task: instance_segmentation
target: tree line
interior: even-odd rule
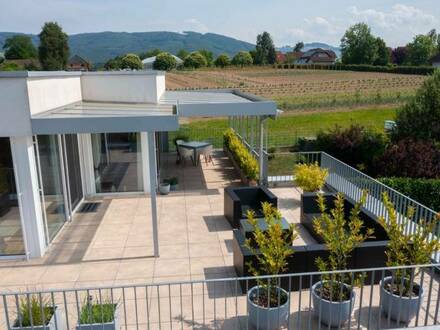
[[[48,71],[53,71],[65,69],[69,56],[68,36],[56,22],[48,22],[43,25],[41,32],[38,34],[40,42],[38,48],[34,46],[30,37],[25,35],[15,35],[7,39],[3,47],[5,59],[10,60],[38,59],[41,69]],[[30,70],[40,69],[39,67],[31,62],[25,65],[25,69]],[[11,70],[20,69],[14,62],[2,69]]]

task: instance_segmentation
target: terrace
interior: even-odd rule
[[[52,245],[45,257],[29,261],[16,261],[2,262],[0,270],[0,286],[3,292],[2,308],[13,322],[16,306],[15,299],[22,297],[24,292],[39,292],[40,296],[49,297],[62,309],[63,315],[58,322],[68,323],[69,328],[76,324],[78,309],[88,294],[100,300],[109,297],[120,303],[120,323],[129,329],[148,328],[219,329],[248,328],[246,295],[239,288],[250,286],[252,278],[237,277],[232,246],[233,236],[232,228],[223,214],[224,188],[228,186],[240,186],[240,180],[231,162],[221,150],[215,150],[213,165],[202,162],[196,167],[176,165],[174,153],[161,154],[163,172],[179,176],[180,189],[166,196],[159,196],[157,201],[159,226],[160,256],[155,258],[153,249],[149,197],[141,196],[93,198],[85,202],[98,204],[92,212],[79,212]],[[363,283],[355,290],[358,297],[350,324],[343,327],[376,329],[396,327],[396,323],[380,313],[379,286]],[[284,276],[291,286],[295,281],[304,284],[290,293],[289,328],[315,329],[321,327],[319,320],[311,311],[311,290],[304,285],[312,275],[308,273],[299,273]],[[301,189],[294,187],[279,187],[270,189],[278,197],[280,210],[288,222],[297,223],[300,236],[292,245],[302,246],[316,243],[304,227],[300,225]],[[439,295],[439,279],[433,267],[425,267],[419,281],[423,284],[426,293],[418,317],[410,325],[434,325],[438,323]],[[384,269],[370,270],[365,269],[352,274],[367,273],[379,278],[384,276]],[[6,327],[5,313],[1,313],[1,326]]]
[[[253,320],[248,315],[251,305],[246,294],[258,279],[250,275],[246,261],[253,262],[256,254],[247,252],[242,243],[245,234],[242,213],[231,221],[228,212],[229,187],[258,184],[248,189],[255,197],[245,206],[259,205],[259,195],[274,197],[286,222],[297,224],[299,236],[288,248],[297,251],[288,261],[288,272],[272,277],[259,277],[259,283],[273,279],[288,292],[289,301],[287,315],[289,328],[322,328],[322,313],[316,314],[315,291],[309,287],[330,274],[316,271],[315,257],[328,253],[303,221],[306,212],[304,194],[298,187],[292,187],[291,169],[295,163],[317,163],[329,171],[325,186],[327,193],[343,192],[349,201],[357,201],[365,188],[369,195],[362,211],[368,221],[387,215],[380,195],[386,191],[396,208],[399,221],[403,221],[409,206],[414,208],[416,218],[433,219],[436,213],[324,153],[318,152],[289,155],[285,173],[270,173],[267,150],[267,118],[276,118],[278,111],[274,102],[233,90],[166,92],[164,73],[125,72],[72,74],[36,72],[0,75],[1,107],[7,119],[0,124],[1,147],[5,152],[8,179],[2,190],[0,288],[0,326],[7,328],[23,328],[23,316],[31,299],[38,302],[42,314],[51,313],[50,329],[74,329],[78,320],[91,315],[90,301],[116,307],[113,328],[140,329],[185,328],[249,328]],[[378,246],[367,244],[355,251],[348,270],[336,271],[331,274],[346,272],[348,278],[361,280],[355,289],[356,299],[350,302],[351,318],[338,328],[376,329],[406,326],[437,326],[439,321],[439,255],[432,255],[432,265],[404,266],[410,272],[421,269],[415,280],[420,293],[416,316],[407,324],[398,324],[385,315],[398,305],[398,314],[410,314],[399,307],[404,296],[386,310],[378,283],[387,276],[403,272],[401,268],[384,268],[384,242]],[[226,135],[224,149],[220,150],[221,142],[214,142],[213,162],[177,163],[171,131],[177,131],[181,117],[228,117],[230,129]],[[156,196],[158,185],[171,176],[178,177],[179,188],[167,195]],[[415,233],[421,226],[410,221],[403,231]],[[439,230],[429,235],[429,241],[438,240]],[[93,328],[108,328],[100,321]],[[262,328],[280,328],[273,323]],[[16,102],[23,99],[30,101],[23,104]],[[31,329],[36,323],[30,318]]]

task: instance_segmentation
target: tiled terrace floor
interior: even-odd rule
[[[72,222],[66,225],[43,259],[28,261],[0,261],[0,291],[76,288],[95,286],[111,286],[234,277],[231,228],[223,215],[223,187],[239,182],[231,164],[221,153],[217,153],[213,164],[202,163],[197,168],[190,165],[184,167],[175,165],[174,155],[163,155],[161,177],[178,176],[180,186],[179,191],[158,198],[160,258],[153,258],[150,200],[144,196],[135,196],[120,198],[106,198],[94,200],[100,204],[96,213],[78,213]],[[233,285],[218,284],[214,290],[212,286],[203,291],[200,284],[194,288],[195,301],[191,301],[189,284],[183,287],[183,324],[173,316],[174,328],[192,328],[190,306],[196,306],[196,328],[208,328],[218,323],[212,320],[215,307],[219,316],[224,315],[225,301],[230,315],[235,313],[235,305],[237,301],[239,315],[245,315],[245,296],[240,296],[235,302]],[[150,292],[149,305],[151,313],[150,322],[158,322],[157,309],[160,301],[163,322],[170,322],[166,315],[170,307],[177,318],[181,304],[177,287],[171,289],[170,300],[165,286],[161,299],[157,301],[155,292]],[[278,196],[280,209],[289,222],[299,222],[299,192],[294,188],[277,188],[272,191]],[[223,324],[221,316],[217,318],[225,329],[235,326],[235,322],[245,323],[243,316],[234,317]],[[128,291],[129,304],[127,313],[131,315],[129,323],[133,323],[133,293]],[[301,231],[301,236],[294,244],[310,243],[311,239],[306,232]],[[200,318],[202,305],[209,326],[204,326]],[[305,290],[302,309],[307,309],[309,292]],[[293,308],[298,304],[298,295],[294,292],[292,300]],[[218,306],[214,307],[212,299],[219,295]],[[145,302],[140,301],[139,309],[145,309]],[[302,312],[292,318],[295,323]],[[145,314],[140,321],[145,327]],[[303,322],[309,317],[304,311]],[[138,295],[146,295],[140,290]],[[366,292],[363,299],[368,300]],[[365,328],[364,319],[361,328]]]

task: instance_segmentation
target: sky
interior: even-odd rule
[[[345,30],[351,25],[361,21],[369,24],[374,34],[385,39],[388,45],[393,47],[406,44],[417,34],[426,33],[433,28],[440,30],[440,11],[439,0],[396,1],[384,0],[360,0],[356,1],[338,0],[329,1],[319,0],[308,1],[284,0],[173,0],[0,0],[0,31],[38,33],[45,21],[57,21],[68,34],[107,31],[141,32],[152,31],[194,31],[203,33],[210,32],[227,35],[239,39],[255,43],[256,35],[264,31],[271,33],[276,46],[293,45],[298,41],[311,42],[316,41],[338,46]]]

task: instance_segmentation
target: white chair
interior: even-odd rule
[[[191,160],[194,165],[194,161],[193,156],[194,155],[193,150],[179,146],[178,147],[178,151],[180,158],[180,160],[184,166],[186,164],[186,160],[187,158],[191,159]]]
[[[175,141],[175,145],[177,154],[176,156],[177,156],[176,162],[177,164],[181,161],[181,157],[179,151],[179,145],[180,145],[185,141],[183,140],[179,139]]]
[[[205,163],[208,164],[208,162],[212,162],[212,164],[214,164],[213,157],[212,158],[213,152],[213,146],[211,145],[209,145],[205,147],[201,150],[201,156],[202,154],[205,160]]]

